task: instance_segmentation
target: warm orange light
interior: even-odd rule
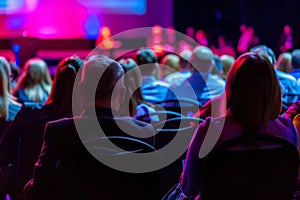
[[[158,35],[162,33],[162,27],[160,25],[156,25],[152,27],[152,32],[154,35]]]
[[[103,26],[101,29],[101,35],[105,38],[107,38],[111,36],[110,28],[106,26]]]

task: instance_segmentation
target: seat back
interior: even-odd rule
[[[193,116],[194,112],[195,114],[201,107],[202,105],[203,104],[198,101],[190,98],[185,98],[181,97],[179,98],[171,99],[167,99],[163,101],[159,102],[156,102],[156,106],[155,110],[160,110],[160,107],[158,106],[157,105],[159,105],[164,108],[164,110],[172,111],[180,113],[186,116]]]
[[[201,200],[207,200],[227,199],[236,200],[240,199],[247,200],[264,200],[287,199],[292,199],[292,193],[291,189],[297,178],[299,163],[299,157],[297,149],[289,142],[283,139],[273,136],[265,134],[257,134],[249,136],[249,135],[229,140],[219,147],[205,158],[205,163],[201,181],[202,183]]]
[[[159,178],[159,172],[139,173],[129,173],[116,170],[109,167],[97,160],[90,154],[86,151],[81,151],[70,154],[61,159],[57,166],[57,171],[59,179],[57,182],[58,194],[57,199],[71,199],[75,200],[84,199],[94,200],[103,199],[109,199],[113,200],[122,199],[129,199],[136,200],[141,199],[152,200],[158,198]],[[132,140],[125,137],[108,137],[102,139],[108,139],[119,146],[131,151],[140,153],[155,149],[137,140]],[[109,149],[105,147],[100,147],[102,155],[103,153],[107,153],[113,156],[121,157],[127,155],[122,153],[118,153],[113,149]],[[128,147],[132,145],[132,148]]]
[[[193,134],[196,128],[198,123],[204,121],[198,118],[188,117],[176,117],[178,118],[169,119],[156,124],[154,126],[155,131],[157,132],[155,136],[155,148],[159,150],[163,148],[175,139],[173,138],[178,135],[180,143],[186,145],[186,150]],[[176,160],[169,165],[160,170],[161,171],[160,192],[160,197],[163,197],[169,189],[177,183],[179,179],[183,169],[183,161],[185,158],[186,151],[184,151]],[[172,148],[176,148],[176,146],[172,146]],[[175,153],[171,152],[173,154]],[[175,145],[177,144],[172,144]]]

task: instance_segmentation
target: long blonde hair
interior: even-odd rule
[[[46,62],[39,58],[32,58],[34,59],[29,59],[25,64],[23,73],[21,75],[18,80],[18,83],[15,89],[15,91],[22,89],[23,89],[29,100],[37,102],[44,102],[47,98],[50,92],[51,88],[52,81],[51,78]]]
[[[0,57],[0,119],[5,118],[5,120],[8,116],[8,109],[9,99],[11,98],[10,91],[10,78],[9,80],[10,74],[10,69],[9,64],[5,58],[4,57]]]

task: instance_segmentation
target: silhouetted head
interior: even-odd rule
[[[199,46],[195,47],[190,58],[190,62],[196,70],[200,72],[211,73],[211,72],[215,65],[212,52],[208,47],[202,46]],[[192,71],[195,71],[192,67]]]
[[[108,58],[103,57],[91,60],[85,63],[82,70],[80,85],[81,87],[81,92],[83,96],[84,104],[89,105],[93,105],[106,107],[110,107],[118,111],[120,104],[124,101],[125,95],[126,90],[124,84],[124,79],[123,77],[124,71],[120,64],[113,60]],[[92,91],[92,88],[96,86],[96,91]]]
[[[10,95],[10,71],[9,64],[5,58],[4,57],[0,57],[0,119],[7,119],[8,115],[8,106]]]
[[[161,61],[161,65],[160,65],[162,73],[162,76],[165,77],[170,74],[174,72],[180,71],[180,60],[179,56],[178,56],[174,54],[169,54],[165,56],[164,56]]]
[[[222,77],[225,81],[227,78],[227,76],[230,69],[235,60],[234,57],[227,55],[222,55],[220,58],[220,59],[222,63],[223,69],[223,73]]]
[[[242,124],[245,131],[255,133],[259,127],[266,123],[267,121],[275,119],[280,114],[281,108],[281,93],[278,80],[275,73],[273,66],[267,56],[262,52],[256,53],[250,52],[252,53],[246,53],[242,55],[235,61],[230,70],[227,79],[226,85],[227,107],[227,115],[236,121],[240,122]]]
[[[295,49],[292,53],[292,65],[294,69],[300,69],[300,49]]]
[[[136,62],[140,68],[143,77],[144,76],[155,76],[156,78],[160,78],[157,76],[160,76],[160,71],[158,63],[157,57],[154,52],[151,49],[145,48],[138,50],[136,54]]]
[[[292,71],[292,57],[291,53],[287,52],[283,52],[285,53],[281,53],[278,58],[276,64],[276,69],[284,72],[288,73]]]
[[[57,68],[56,74],[55,74],[50,94],[46,103],[46,105],[50,105],[55,107],[56,111],[56,115],[59,115],[59,117],[71,117],[72,115],[72,94],[75,80],[77,73],[81,67],[82,67],[83,63],[79,57],[75,56],[71,56],[64,59],[60,62]]]
[[[274,66],[274,65],[276,61],[276,57],[273,50],[265,45],[259,45],[250,49],[251,52],[255,52],[259,53],[260,52],[264,52],[268,57],[272,65]]]

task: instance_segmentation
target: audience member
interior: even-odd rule
[[[223,66],[223,72],[222,76],[223,80],[226,80],[228,73],[231,67],[235,60],[234,57],[227,55],[222,55],[220,58],[221,61]]]
[[[289,73],[294,77],[295,77],[297,81],[299,80],[300,76],[300,49],[294,49],[296,50],[292,51],[292,66],[293,70]]]
[[[180,60],[179,56],[178,56],[174,54],[167,54],[167,55],[163,57],[160,63],[161,75],[162,75],[161,79],[163,80],[169,75],[175,72],[181,71],[180,70]]]
[[[292,76],[284,72],[277,70],[275,70],[278,79],[281,86],[282,99],[283,107],[283,112],[290,105],[298,100],[300,95],[300,88],[295,78]],[[258,52],[262,51],[266,53],[274,67],[276,66],[276,58],[274,53],[273,50],[268,47],[264,45],[258,45],[250,50],[254,52]]]
[[[182,176],[180,182],[183,192],[182,196],[194,197],[201,193],[201,166],[204,164],[200,158],[206,156],[207,152],[203,154],[203,149],[207,149],[214,148],[229,139],[247,134],[268,134],[280,137],[285,139],[293,144],[298,148],[298,135],[296,130],[290,119],[280,117],[281,94],[278,80],[275,73],[273,66],[267,57],[262,53],[246,53],[239,57],[230,70],[226,84],[227,109],[225,117],[215,118],[209,118],[199,125],[190,144],[188,151]],[[206,134],[217,134],[214,141],[211,140],[209,144],[204,142],[205,138],[210,136]],[[223,128],[219,129],[219,124],[225,122]],[[220,130],[219,137],[216,130]],[[208,132],[208,128],[213,131],[215,132]]]
[[[290,73],[292,70],[292,64],[291,66],[292,57],[291,53],[287,52],[283,52],[285,53],[281,53],[278,58],[276,64],[276,69],[286,73]]]
[[[77,73],[82,64],[81,58],[73,56],[64,59],[59,63],[56,74],[54,78],[52,89],[47,101],[43,107],[42,104],[32,103],[25,103],[12,124],[8,129],[5,135],[0,139],[0,162],[9,165],[19,166],[14,168],[14,172],[17,179],[14,181],[14,176],[12,177],[9,192],[12,199],[23,196],[23,188],[25,185],[32,177],[34,165],[38,157],[43,142],[42,137],[46,123],[50,121],[66,117],[72,117],[72,90]],[[26,145],[28,145],[32,148],[27,149]]]
[[[211,73],[215,65],[215,64],[211,50],[207,47],[201,46],[197,46],[193,51],[191,57],[189,61],[192,65],[190,66],[191,76],[187,79],[179,86],[172,87],[172,90],[177,93],[175,98],[174,94],[169,93],[168,97],[169,99],[182,98],[190,98],[194,100],[198,100],[202,104],[203,104],[212,98],[216,96],[220,95],[224,92],[225,82],[217,75]]]
[[[16,86],[17,84],[17,80],[19,76],[19,70],[20,72],[18,65],[17,67],[16,63],[12,62],[10,62],[11,76],[11,87],[12,91]]]
[[[11,72],[9,64],[5,58],[4,57],[0,57],[0,66],[1,74],[0,72],[1,78],[1,92],[0,96],[1,100],[0,107],[1,107],[0,118],[4,120],[5,121],[13,121],[15,117],[19,111],[21,107],[21,104],[17,103],[14,98],[11,94],[11,83],[10,79],[11,75]]]
[[[189,70],[189,61],[192,53],[193,52],[189,50],[185,50],[180,53],[179,65],[180,69],[178,71],[180,72],[175,72],[168,75],[163,79],[163,81],[169,83],[171,87],[180,86],[185,80],[191,76],[191,74]]]
[[[5,58],[4,57],[0,57],[0,141],[1,141],[7,130],[12,121],[16,118],[15,117],[21,108],[21,104],[17,103],[14,99],[10,92],[10,87],[11,85],[10,80],[10,76],[11,72],[10,69],[9,64]],[[10,176],[10,170],[11,168],[0,160],[0,199],[4,199],[5,198],[5,194],[8,189],[9,182]],[[3,154],[2,150],[1,152],[0,150],[0,154]]]
[[[155,110],[151,104],[144,100],[141,90],[141,73],[139,68],[133,59],[130,58],[126,60],[123,59],[119,61],[125,73],[124,83],[126,87],[126,93],[124,102],[120,105],[120,107],[119,112],[121,116],[130,116],[136,118],[140,116],[143,116],[155,111]],[[142,121],[150,121],[149,117],[146,119]]]
[[[140,49],[136,54],[136,60],[139,67],[141,71],[142,77],[142,94],[145,100],[151,103],[161,102],[165,100],[169,88],[169,84],[159,80],[160,78],[160,70],[156,55],[154,53],[151,49],[144,48],[146,49]]]
[[[103,57],[86,62],[82,70],[82,75],[80,81],[80,92],[84,107],[81,117],[63,119],[53,122],[47,124],[44,135],[44,143],[38,160],[35,166],[33,178],[25,187],[24,191],[27,199],[59,199],[56,180],[57,180],[56,167],[57,163],[62,157],[68,153],[78,152],[79,150],[86,151],[83,145],[85,141],[81,141],[74,123],[88,124],[86,129],[85,136],[91,136],[89,142],[91,142],[91,138],[96,139],[102,138],[100,133],[94,133],[95,129],[92,127],[93,120],[100,123],[101,128],[106,135],[125,136],[130,136],[117,126],[122,123],[127,130],[134,134],[139,134],[148,137],[153,136],[153,129],[151,126],[127,117],[118,117],[117,113],[125,97],[125,89],[123,77],[124,72],[120,64],[110,59]],[[97,119],[92,118],[94,109],[96,111]],[[96,94],[91,89],[96,83]],[[118,125],[116,121],[118,119]]]
[[[22,103],[25,102],[39,102],[44,103],[47,99],[51,89],[52,80],[47,66],[46,62],[38,58],[32,58],[34,59],[30,59],[25,63],[24,70],[20,76],[16,87],[13,93],[15,97],[17,97],[18,101]]]

